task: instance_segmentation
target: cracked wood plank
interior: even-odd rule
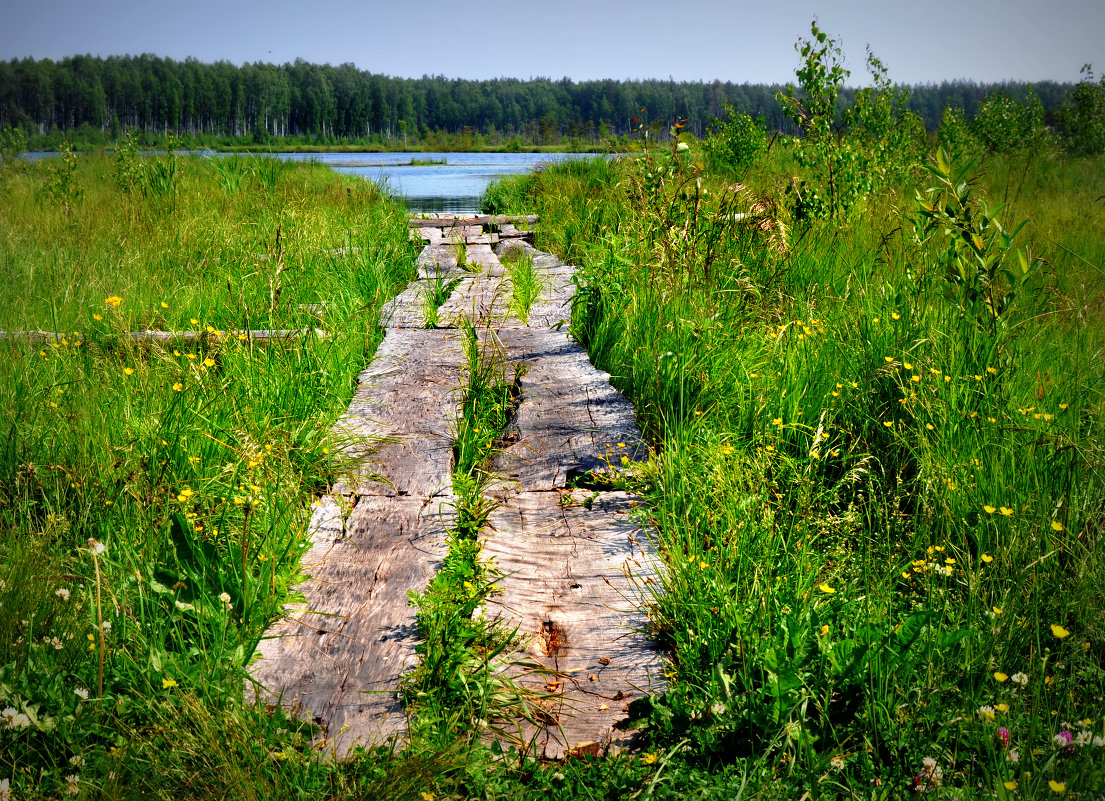
[[[408,722],[396,692],[402,675],[418,662],[414,647],[420,642],[413,608],[408,603],[409,591],[422,591],[440,566],[446,550],[445,523],[438,509],[446,502],[437,500],[366,497],[358,498],[348,520],[343,523],[341,508],[333,497],[326,497],[315,510],[311,525],[312,549],[302,558],[302,571],[309,576],[298,588],[306,599],[272,627],[257,649],[262,658],[251,670],[257,696],[267,703],[282,703],[322,726],[327,749],[344,756],[354,745],[374,746],[405,734]]]
[[[356,462],[351,475],[336,482],[334,492],[352,494],[430,497],[451,491],[452,439],[457,410],[456,391],[465,357],[461,332],[451,330],[389,329],[370,367],[361,374],[357,390],[349,406],[333,428],[346,442],[342,453]]]
[[[603,471],[608,464],[604,459],[619,462],[623,455],[630,459],[645,458],[647,452],[636,424],[633,405],[610,384],[608,374],[593,367],[582,347],[563,332],[531,329],[504,329],[498,333],[509,363],[523,362],[527,368],[520,381],[522,399],[508,432],[514,442],[494,457],[492,470],[522,491],[549,491],[567,486],[571,479],[589,471]]]
[[[647,619],[640,609],[654,583],[654,557],[647,536],[630,516],[635,500],[621,491],[593,494],[578,490],[571,493],[523,492],[512,497],[492,513],[486,533],[481,536],[483,552],[505,574],[497,583],[501,590],[488,600],[484,614],[518,631],[519,651],[511,655],[514,661],[539,663],[543,672],[508,665],[507,670],[519,685],[532,693],[534,710],[546,725],[522,724],[521,736],[535,757],[562,759],[569,750],[587,742],[622,748],[630,743],[632,736],[613,727],[625,717],[629,702],[663,686],[663,659],[646,632]]]

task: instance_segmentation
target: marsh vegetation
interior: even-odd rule
[[[463,500],[450,563],[417,602],[426,640],[421,668],[403,688],[414,723],[408,748],[359,751],[343,764],[321,758],[312,724],[244,700],[245,668],[262,633],[292,595],[312,500],[345,468],[330,430],[378,341],[377,310],[415,275],[404,210],[369,185],[308,164],[117,153],[24,165],[6,158],[0,176],[0,329],[56,333],[0,339],[0,778],[15,797],[164,798],[893,798],[920,792],[943,798],[1088,797],[1105,786],[1105,561],[1102,556],[1105,207],[1101,200],[1102,155],[1055,140],[1031,104],[1002,104],[968,123],[952,112],[930,136],[873,59],[871,86],[842,100],[837,44],[815,28],[799,45],[798,86],[780,99],[802,138],[773,137],[735,111],[700,140],[677,120],[661,144],[644,121],[622,158],[565,163],[495,184],[484,199],[488,211],[541,214],[536,245],[579,267],[570,329],[633,402],[652,455],[632,471],[613,464],[605,480],[645,496],[640,513],[664,564],[648,609],[651,632],[669,652],[668,691],[629,707],[641,751],[541,765],[474,735],[481,723],[525,704],[486,668],[501,639],[480,625],[477,609],[495,577],[479,560],[474,532],[486,517],[484,468],[514,401],[511,374],[468,331],[470,384],[460,388],[455,487]],[[524,258],[510,267],[519,315],[538,288]],[[126,336],[134,330],[197,331],[196,338],[153,345]],[[248,333],[263,328],[301,332],[262,346]],[[449,286],[443,280],[426,300],[436,308]]]

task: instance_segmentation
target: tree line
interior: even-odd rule
[[[125,130],[140,134],[242,138],[263,143],[279,137],[302,137],[317,142],[421,141],[434,134],[473,134],[494,139],[517,137],[534,144],[557,144],[567,138],[590,141],[629,134],[644,122],[663,134],[675,119],[686,119],[687,130],[702,137],[712,120],[723,117],[727,108],[761,119],[767,129],[795,133],[776,97],[782,85],[662,80],[600,80],[575,82],[565,78],[466,80],[432,76],[411,79],[364,72],[351,64],[319,65],[300,60],[286,64],[180,61],[151,55],[98,57],[79,55],[58,60],[25,58],[0,62],[0,128],[17,128],[32,138],[57,131],[114,141]],[[986,84],[958,81],[911,87],[907,103],[933,132],[940,124],[943,108],[956,107],[972,117],[986,97],[999,92],[1021,100],[1032,91],[1047,113],[1062,107],[1074,86],[1055,82]]]

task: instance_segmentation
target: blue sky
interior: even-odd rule
[[[865,81],[864,56],[867,44],[884,61],[894,82],[921,83],[964,78],[983,82],[1007,80],[1078,80],[1080,67],[1089,61],[1105,74],[1105,0],[962,0],[805,2],[801,0],[720,2],[716,0],[554,0],[414,1],[345,0],[245,2],[197,0],[171,5],[143,0],[45,0],[35,3],[4,0],[0,15],[0,59],[152,53],[177,59],[286,62],[300,58],[314,63],[353,63],[363,70],[397,76],[444,75],[451,78],[550,77],[555,79],[640,78],[766,83],[791,81],[797,61],[794,44],[815,16],[824,30],[841,39],[854,84]]]

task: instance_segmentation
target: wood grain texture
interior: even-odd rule
[[[446,551],[444,520],[438,510],[449,508],[443,502],[414,499],[359,497],[344,524],[340,505],[329,496],[316,509],[312,522],[313,546],[301,562],[307,580],[298,587],[306,599],[270,629],[258,649],[262,659],[251,668],[256,694],[268,703],[282,703],[322,726],[326,748],[341,757],[355,745],[373,746],[406,733],[407,719],[396,692],[401,676],[418,662],[415,647],[419,641],[414,609],[408,604],[407,592],[424,588],[438,569]]]
[[[358,377],[359,386],[345,414],[335,423],[335,431],[345,442],[342,452],[356,463],[351,475],[336,482],[334,492],[367,495],[432,497],[450,491],[452,464],[452,439],[457,412],[457,392],[461,367],[465,360],[461,333],[453,330],[389,329],[371,366]]]
[[[589,471],[605,470],[608,463],[604,458],[620,463],[622,455],[632,460],[646,457],[647,452],[636,424],[632,404],[611,386],[608,374],[594,368],[582,347],[564,332],[533,329],[504,329],[498,334],[509,362],[521,362],[527,366],[520,385],[522,399],[508,433],[513,435],[514,442],[493,459],[493,471],[524,491],[549,491],[567,486],[571,479]]]
[[[522,737],[536,757],[563,758],[570,749],[589,742],[618,747],[629,745],[630,737],[614,729],[632,700],[663,686],[663,659],[646,632],[647,621],[640,608],[654,582],[654,558],[647,537],[629,515],[636,501],[622,492],[592,494],[579,490],[570,493],[528,492],[516,494],[494,512],[482,541],[483,553],[505,574],[497,583],[502,589],[487,602],[486,615],[517,631],[520,645],[512,661],[541,664],[543,672],[510,666],[506,668],[517,683],[533,694],[533,706],[546,725],[523,724]]]
[[[454,247],[447,243],[425,246],[415,261],[419,272],[419,278],[429,278],[439,274],[445,273],[449,274],[458,268],[456,253]]]
[[[510,300],[509,287],[501,277],[480,274],[461,281],[457,288],[440,308],[438,314],[440,325],[452,327],[460,326],[463,320],[471,320],[477,327],[484,326],[500,327],[511,315],[509,307]]]

